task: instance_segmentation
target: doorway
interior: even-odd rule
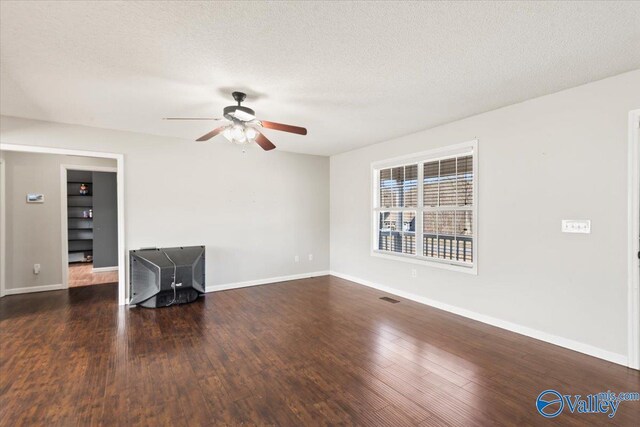
[[[24,280],[16,280],[11,270],[11,260],[7,259],[5,267],[0,275],[4,286],[4,295],[9,295],[27,292],[36,292],[68,288],[68,217],[63,220],[58,219],[51,225],[58,228],[58,238],[49,240],[43,245],[35,245],[36,248],[43,247],[47,249],[43,254],[42,258],[49,257],[57,252],[51,245],[55,243],[61,253],[55,262],[48,258],[42,263],[38,260],[29,261],[28,268],[12,269],[25,275]],[[91,159],[98,160],[109,160],[109,170],[104,172],[115,172],[116,176],[117,200],[116,212],[117,220],[117,263],[119,267],[117,271],[117,299],[119,305],[125,305],[129,299],[126,293],[126,269],[124,210],[124,158],[123,154],[64,149],[47,147],[0,143],[0,150],[4,154],[17,153],[32,153],[51,154],[63,156],[73,156],[64,164],[84,164],[91,163]],[[29,205],[31,213],[50,207],[56,203],[55,216],[61,215],[63,208],[57,205],[61,203],[61,196],[49,197],[45,193],[40,204]],[[55,184],[55,190],[50,187],[47,191],[51,194],[60,192],[63,181],[66,193],[66,179],[62,180],[62,172],[59,164],[52,180]],[[10,233],[3,233],[0,241],[2,254],[8,255],[7,248],[9,244]],[[15,206],[24,205],[26,193],[39,192],[34,188],[30,188],[17,195]],[[46,276],[57,269],[60,275],[57,279],[43,280]],[[40,236],[40,230],[27,227],[28,234]],[[3,168],[6,176],[10,168],[6,160]],[[27,281],[31,281],[29,289],[24,285]],[[24,234],[16,234],[17,238],[23,239]],[[32,283],[39,279],[43,284]],[[7,217],[6,229],[10,229]],[[28,255],[20,258],[28,259]],[[54,217],[50,215],[49,222]]]
[[[628,366],[635,369],[640,369],[640,109],[629,112],[629,150],[628,214],[628,254],[629,260],[628,269]]]
[[[67,241],[66,256],[67,276],[64,282],[68,287],[79,287],[118,282],[117,183],[117,168],[76,165],[61,165],[61,205],[63,211],[61,217],[63,222],[62,229],[67,231],[63,239]]]

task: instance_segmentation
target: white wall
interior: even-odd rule
[[[397,139],[331,157],[331,198],[329,203],[329,159],[321,157],[255,150],[243,155],[237,147],[219,140],[203,144],[185,140],[5,117],[0,118],[0,142],[121,153],[125,155],[125,203],[127,249],[149,246],[207,244],[207,286],[326,270],[329,266],[329,205],[331,223],[331,270],[497,319],[601,349],[615,355],[627,355],[626,225],[627,125],[628,111],[640,107],[640,71],[635,71]],[[479,272],[476,276],[370,256],[370,162],[479,138]],[[576,235],[559,233],[561,218],[592,219],[592,235]],[[418,268],[418,278],[411,278],[411,268]],[[314,261],[307,261],[307,253],[314,253]],[[293,255],[300,255],[300,263],[293,263]]]
[[[5,187],[6,195],[5,218],[6,234],[5,238],[6,254],[4,252],[6,273],[5,278],[7,291],[24,288],[30,288],[62,284],[61,209],[61,197],[60,172],[62,164],[101,166],[116,167],[116,160],[60,155],[27,153],[3,151],[0,155],[5,161]],[[46,201],[41,204],[26,203],[26,193],[43,193]],[[33,266],[41,263],[41,272],[37,275],[33,274]]]
[[[329,265],[329,158],[289,153],[279,151],[265,152],[256,147],[243,154],[240,148],[219,139],[205,144],[193,141],[1,116],[0,121],[0,141],[4,143],[99,151],[124,154],[125,204],[125,230],[127,250],[148,246],[207,245],[207,288],[218,285],[327,270]],[[294,263],[294,255],[300,255],[300,262]],[[308,261],[309,253],[313,254],[313,261]]]
[[[331,270],[369,282],[518,325],[609,352],[619,360],[627,355],[627,162],[628,112],[640,106],[640,70],[525,102],[407,136],[331,157]],[[479,141],[479,251],[477,276],[370,256],[371,199],[370,164],[375,161],[466,141],[477,137]],[[584,235],[560,233],[562,218],[592,220],[592,234]],[[411,278],[412,268],[417,268],[418,278]]]

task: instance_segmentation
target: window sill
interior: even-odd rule
[[[411,263],[431,267],[460,272],[473,275],[477,275],[477,264],[475,263],[471,266],[460,265],[451,263],[446,261],[439,261],[428,259],[423,259],[408,255],[396,254],[392,254],[377,250],[371,250],[371,256],[392,260]]]

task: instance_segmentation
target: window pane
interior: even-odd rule
[[[424,164],[424,186],[423,190],[424,200],[424,206],[471,206],[473,203],[473,167],[472,156],[464,156],[457,158],[452,158],[439,161],[428,162]]]
[[[423,217],[423,245],[422,254],[425,256],[436,257],[437,251],[437,216],[436,212],[424,212]]]
[[[417,164],[414,165],[402,166],[394,168],[384,169],[379,171],[380,189],[380,207],[417,207]]]
[[[380,231],[379,236],[379,240],[378,249],[380,250],[387,251],[391,250],[391,238],[390,233],[387,233]]]
[[[415,232],[415,212],[406,212],[402,214],[403,222],[403,226],[402,230],[406,232]]]
[[[392,207],[403,207],[403,191],[404,171],[404,167],[397,167],[391,169],[391,178],[392,184],[391,188],[392,196]]]
[[[379,249],[410,255],[416,255],[416,242],[420,247],[417,255],[472,264],[474,230],[472,230],[474,179],[473,154],[440,159],[379,170],[380,188],[380,207],[387,208],[386,212],[379,212]],[[416,220],[422,221],[422,235],[416,235]],[[421,196],[422,204],[418,206],[418,191],[422,191]],[[422,173],[423,182],[418,183],[418,172]],[[420,216],[412,208],[424,209]],[[402,208],[408,211],[397,212]],[[418,167],[424,168],[419,172]]]
[[[456,206],[456,159],[454,158],[440,161],[439,199],[439,206]]]
[[[403,236],[403,243],[402,252],[406,254],[416,255],[415,254],[415,233],[404,233]]]
[[[452,243],[454,239],[455,229],[455,212],[453,211],[437,212],[437,224],[438,246],[438,258],[451,259],[452,247]]]
[[[380,212],[378,218],[378,249],[381,250],[401,253],[415,255],[415,228],[416,212]]]
[[[405,166],[404,173],[404,207],[417,207],[417,171],[417,164]]]
[[[388,248],[390,244],[390,230],[385,227],[385,220],[386,214],[381,212],[378,216],[378,250],[389,250]]]
[[[472,235],[473,237],[472,222],[472,211],[456,211],[456,260],[471,263],[473,260],[473,242]]]
[[[442,211],[437,213],[437,234],[442,235],[453,236],[455,232],[455,211]]]
[[[379,217],[379,240],[378,249],[387,251],[400,252],[402,251],[402,235],[401,220],[402,214],[399,212],[380,212]]]
[[[380,171],[380,178],[379,176],[380,184],[380,207],[390,207],[392,204],[392,193],[391,186],[392,188],[391,173],[391,169],[385,169]]]
[[[403,234],[403,243],[402,252],[408,254],[415,254],[415,228],[416,212],[405,212],[402,214]]]
[[[455,229],[456,235],[461,236],[472,236],[472,211],[456,211],[456,222]]]
[[[472,218],[472,211],[453,211],[433,212],[423,213],[423,242],[422,253],[424,256],[470,263],[473,263],[473,241]]]
[[[381,224],[380,229],[383,231],[400,231],[401,229],[400,223],[401,219],[401,212],[380,212],[380,216]]]
[[[394,207],[399,206],[400,196],[402,190],[401,186],[402,177],[403,173],[402,168],[396,168],[392,169],[385,169],[380,171],[380,207]]]
[[[438,192],[439,170],[439,161],[435,161],[433,162],[429,162],[424,164],[424,179],[423,177],[424,187],[423,194],[425,206],[437,206],[438,202]]]
[[[457,157],[457,192],[458,200],[457,204],[460,206],[469,206],[473,204],[473,167],[472,156]]]

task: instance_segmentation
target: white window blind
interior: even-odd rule
[[[476,174],[474,170],[475,140],[467,149],[461,150],[459,146],[449,152],[445,150],[413,156],[404,163],[389,161],[390,166],[374,167],[374,194],[373,251],[419,261],[433,261],[465,267],[473,267],[475,263],[475,224],[476,210],[475,199]]]

